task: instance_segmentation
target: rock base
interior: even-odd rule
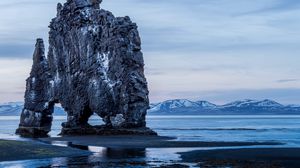
[[[50,131],[46,131],[44,128],[40,127],[42,128],[32,127],[20,127],[16,130],[16,134],[21,136],[24,137],[30,138],[34,138],[49,137],[48,132]]]
[[[60,134],[62,136],[75,136],[94,135],[100,135],[104,136],[117,135],[139,135],[156,136],[158,135],[156,132],[147,127],[135,128],[109,128],[105,126],[93,126],[88,127],[70,128],[63,128]]]

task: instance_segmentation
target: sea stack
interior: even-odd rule
[[[146,127],[145,115],[149,105],[147,82],[144,73],[144,64],[143,55],[141,51],[141,42],[136,24],[132,22],[128,16],[124,17],[115,17],[111,12],[100,9],[100,4],[103,0],[68,0],[64,5],[60,4],[57,5],[57,16],[50,22],[49,42],[48,57],[45,57],[43,40],[38,38],[33,58],[33,64],[30,76],[27,80],[25,96],[25,104],[21,116],[20,123],[17,133],[23,136],[40,137],[46,136],[51,130],[51,125],[53,118],[53,111],[55,103],[60,103],[66,112],[68,117],[66,122],[62,124],[62,135],[77,135],[96,134],[100,135],[121,134],[156,135],[155,132]],[[104,120],[105,125],[92,127],[88,123],[88,118],[95,113]]]

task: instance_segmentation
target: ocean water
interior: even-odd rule
[[[147,116],[147,122],[148,126],[158,132],[162,136],[169,136],[176,137],[176,140],[195,141],[227,141],[258,142],[269,141],[282,142],[284,147],[300,147],[300,115],[286,116],[239,116],[235,115],[233,116]],[[95,153],[93,156],[78,158],[60,158],[29,161],[7,162],[0,162],[0,167],[8,167],[18,165],[22,167],[54,166],[64,166],[72,164],[76,161],[82,163],[107,163],[115,162],[116,164],[111,167],[118,167],[118,158],[123,164],[124,160],[133,160],[144,164],[144,162],[151,165],[160,164],[166,164],[170,162],[178,161],[180,164],[180,157],[176,152],[195,150],[193,148],[161,149],[150,148],[148,149],[107,149],[100,147],[94,147],[90,146],[87,148]],[[18,126],[19,121],[19,117],[11,116],[13,117],[0,117],[0,138],[11,139],[18,139],[23,140],[13,134]],[[59,116],[54,118],[52,129],[50,133],[51,136],[57,136],[60,131],[62,122],[66,121],[66,116]],[[99,125],[103,123],[100,118],[94,116],[88,121],[92,125]],[[107,165],[106,168],[111,166]],[[144,167],[140,165],[139,167]],[[127,166],[131,167],[135,166]]]
[[[175,137],[179,140],[194,141],[277,141],[300,147],[300,115],[280,116],[240,116],[235,115],[231,116],[147,116],[147,126],[157,131],[162,136],[170,136]],[[19,125],[19,117],[13,116],[7,117],[0,117],[0,138],[12,136]],[[52,130],[50,133],[51,136],[56,136],[59,134],[61,127],[61,123],[66,121],[66,116],[55,116],[53,123]],[[99,125],[103,123],[101,119],[95,116],[94,116],[88,121],[92,125]]]
[[[148,120],[149,126],[155,130],[161,135],[170,136],[176,136],[179,140],[196,141],[251,141],[249,142],[258,141],[273,141],[285,143],[289,146],[295,146],[300,147],[300,115],[286,116],[239,116],[235,115],[233,116],[171,116],[173,117],[165,116],[157,116],[149,117]]]

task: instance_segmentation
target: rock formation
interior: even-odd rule
[[[141,42],[136,24],[132,22],[128,16],[124,17],[114,17],[111,12],[100,9],[100,4],[102,0],[69,0],[63,5],[57,4],[57,16],[50,22],[49,43],[49,49],[47,58],[45,57],[43,40],[38,38],[33,58],[33,64],[31,73],[27,81],[25,96],[25,103],[17,133],[26,136],[46,136],[51,129],[52,116],[54,105],[59,102],[67,113],[68,117],[67,122],[63,123],[62,134],[150,134],[152,135],[156,133],[147,128],[145,120],[146,112],[149,106],[147,83],[144,74],[144,66],[143,55],[141,51]],[[100,116],[106,124],[104,126],[92,127],[88,124],[88,118],[95,113]]]

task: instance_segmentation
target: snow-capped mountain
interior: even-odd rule
[[[183,111],[191,113],[197,113],[200,109],[203,111],[210,111],[213,109],[217,108],[217,105],[214,104],[207,101],[193,101],[185,99],[176,99],[174,100],[169,100],[159,103],[150,105],[150,110],[148,110],[149,114],[174,114]]]
[[[216,104],[211,103],[207,101],[196,101],[196,102],[200,107],[209,109],[214,108],[218,107],[217,106]]]
[[[10,103],[6,103],[0,104],[0,115],[5,116],[15,115],[19,115],[23,108],[23,103],[21,102],[8,102]]]
[[[159,103],[150,105],[150,108],[152,108],[148,111],[161,111],[161,110],[165,111],[174,109],[183,108],[192,108],[199,107],[199,104],[195,102],[189,101],[191,100],[181,99],[176,99],[174,100],[169,100]]]
[[[272,108],[277,107],[283,107],[283,105],[276,102],[275,101],[266,99],[261,101],[255,100],[247,99],[245,100],[237,101],[226,104],[221,106],[221,107],[226,108],[233,107],[237,107],[241,108],[246,107],[268,107]]]
[[[236,101],[223,105],[216,105],[212,103],[205,101],[192,101],[184,99],[178,99],[174,100],[170,100],[155,104],[152,104],[150,110],[148,111],[150,115],[152,114],[159,115],[157,114],[168,115],[216,115],[214,114],[223,115],[228,114],[235,115],[233,114],[244,115],[242,114],[249,115],[255,115],[262,114],[266,115],[271,114],[300,114],[300,106],[296,105],[289,105],[285,106],[279,103],[272,100],[264,99],[266,100],[251,100],[249,99]]]
[[[4,103],[0,104],[0,116],[19,116],[21,114],[23,107],[24,103],[22,102],[10,102],[8,103]],[[60,116],[58,115],[66,115],[66,114],[62,108],[60,107],[55,107],[54,110],[54,115]]]
[[[296,115],[300,115],[300,105],[283,105],[279,103],[272,100],[251,100],[249,99],[236,101],[222,105],[218,105],[211,103],[207,101],[193,101],[185,99],[176,99],[174,100],[168,100],[160,103],[150,104],[150,108],[148,111],[148,115],[261,115],[289,115],[291,114]],[[0,104],[0,116],[19,116],[23,108],[23,102],[12,102]],[[54,115],[61,116],[66,114],[62,108],[56,106],[54,111]]]
[[[294,108],[300,108],[300,105],[290,104],[292,105],[288,105],[285,107]]]

